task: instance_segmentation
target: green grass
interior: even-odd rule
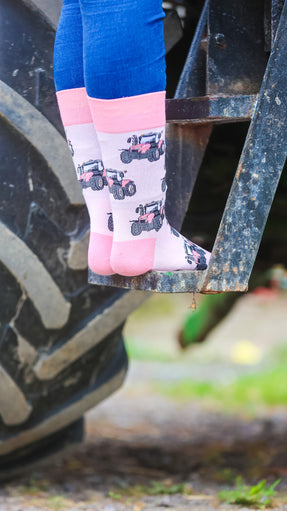
[[[33,473],[30,478],[29,483],[26,485],[21,485],[19,488],[19,492],[23,494],[30,495],[38,495],[42,492],[47,490],[50,486],[50,482],[49,481],[45,479],[37,480],[34,475]]]
[[[129,359],[132,360],[136,360],[146,362],[175,362],[175,357],[170,353],[166,352],[155,344],[147,343],[146,344],[139,340],[129,338],[125,340],[125,345]]]
[[[248,412],[254,412],[261,407],[287,405],[286,365],[287,367],[286,352],[280,362],[275,362],[271,368],[263,370],[257,370],[252,374],[239,376],[233,383],[227,385],[208,381],[197,381],[190,379],[184,379],[174,382],[153,382],[153,389],[162,394],[176,400],[183,400],[200,399],[202,403],[218,406],[226,410],[235,411],[243,408]]]
[[[220,501],[230,504],[236,504],[242,506],[255,507],[260,508],[264,508],[267,506],[272,506],[273,500],[277,493],[275,487],[279,484],[280,480],[278,480],[269,487],[266,486],[266,481],[264,480],[260,481],[257,485],[251,486],[244,484],[241,478],[238,478],[236,482],[236,488],[229,490],[224,490],[218,493],[218,497]]]
[[[183,483],[177,484],[166,484],[165,482],[157,481],[152,481],[147,485],[141,485],[139,484],[131,486],[127,486],[122,488],[118,488],[114,491],[110,491],[109,494],[110,497],[115,500],[119,500],[123,497],[135,497],[139,498],[148,495],[153,496],[170,495],[179,494],[186,495],[190,495],[192,492],[191,487],[188,485]]]
[[[65,501],[64,497],[60,496],[53,496],[46,500],[46,502],[47,506],[51,508],[51,509],[55,511],[59,511],[63,509],[65,505]]]

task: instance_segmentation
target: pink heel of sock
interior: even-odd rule
[[[112,247],[112,236],[96,233],[90,232],[90,238],[88,256],[88,264],[90,269],[95,273],[102,275],[112,275],[114,272],[111,266],[110,260],[110,256]]]

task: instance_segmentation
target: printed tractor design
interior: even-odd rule
[[[180,235],[176,229],[175,229],[171,226],[170,225],[171,232],[174,236],[179,237],[180,237]]]
[[[94,190],[102,190],[105,184],[103,175],[104,169],[103,162],[100,160],[90,160],[86,162],[85,161],[82,165],[78,165],[77,170],[77,176],[82,188],[87,188],[91,187],[93,191]]]
[[[128,179],[124,179],[124,173],[125,172],[111,169],[107,169],[104,174],[105,180],[109,187],[109,191],[113,194],[114,199],[123,200],[127,196],[133,196],[136,192],[136,186],[133,181]]]
[[[207,268],[207,264],[206,260],[205,251],[201,248],[195,244],[185,239],[184,242],[184,246],[186,255],[186,259],[189,264],[196,263],[196,270],[204,270]]]
[[[145,205],[140,204],[136,209],[136,213],[139,213],[139,219],[132,221],[131,230],[132,235],[137,236],[143,231],[149,231],[153,229],[157,231],[161,228],[163,224],[164,214],[164,207],[162,204],[162,200],[158,201],[155,201]]]
[[[159,160],[160,156],[164,154],[165,148],[165,142],[161,138],[161,133],[152,133],[144,134],[138,137],[137,135],[133,135],[127,139],[127,143],[132,145],[127,149],[123,149],[120,155],[121,160],[124,164],[128,164],[134,159],[140,159],[147,158],[151,162]]]
[[[112,213],[108,213],[108,228],[112,233],[114,230],[113,218]]]
[[[70,139],[67,140],[69,150],[70,150],[72,157],[74,156],[74,150]]]

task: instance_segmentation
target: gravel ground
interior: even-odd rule
[[[254,419],[204,408],[197,402],[186,403],[173,401],[151,391],[150,380],[157,378],[162,379],[186,377],[187,372],[199,378],[203,370],[215,381],[224,370],[228,376],[236,370],[232,358],[232,348],[227,343],[228,338],[235,344],[246,337],[253,342],[258,338],[258,329],[264,329],[264,340],[261,349],[268,354],[268,350],[273,342],[278,342],[287,329],[285,316],[287,297],[282,297],[268,303],[247,294],[246,300],[238,305],[229,319],[210,338],[210,344],[202,347],[204,353],[195,352],[194,359],[190,351],[184,358],[180,356],[175,363],[148,363],[132,361],[125,387],[86,415],[86,441],[60,459],[51,460],[30,474],[3,484],[0,490],[0,511],[73,510],[98,511],[150,511],[163,509],[180,510],[243,510],[247,508],[220,503],[217,497],[218,491],[233,485],[236,476],[241,475],[250,485],[265,477],[270,484],[277,479],[281,479],[274,509],[287,510],[287,445],[286,441],[287,423],[287,410],[279,408],[265,411]],[[178,325],[178,318],[184,315],[180,312],[177,316],[176,327],[165,319],[162,330],[167,329],[174,345],[174,333]],[[276,324],[268,338],[264,321],[268,315]],[[249,330],[245,333],[246,321],[242,321],[244,309],[248,312]],[[169,494],[167,489],[176,484],[179,493]],[[127,326],[126,336],[133,335],[134,324]],[[239,327],[234,328],[238,317],[241,317],[241,332]],[[152,342],[153,338],[146,333],[146,342]],[[181,311],[185,299],[181,297],[179,302]],[[258,320],[258,308],[265,311]],[[174,349],[166,338],[168,351]],[[139,331],[145,337],[143,324]],[[242,365],[241,371],[251,370]],[[279,309],[285,313],[278,316]],[[156,328],[160,330],[159,320]]]

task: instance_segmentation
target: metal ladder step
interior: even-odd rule
[[[214,124],[243,121],[247,121],[251,119],[256,103],[258,95],[231,95],[209,96],[203,96],[194,98],[170,99],[166,99],[166,108],[167,122],[177,124],[200,125],[209,123]]]

